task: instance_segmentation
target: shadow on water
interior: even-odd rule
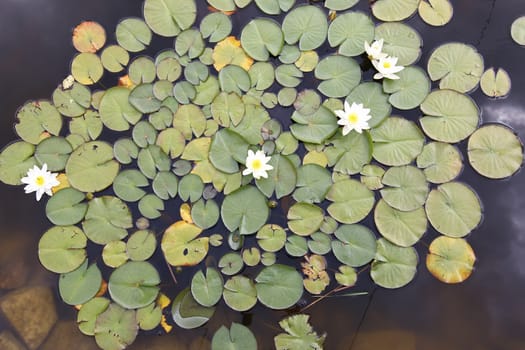
[[[378,350],[447,349],[451,350],[476,349],[525,349],[525,324],[523,296],[525,292],[525,237],[522,231],[525,226],[524,204],[525,176],[523,171],[508,180],[495,181],[481,178],[467,164],[459,179],[471,185],[482,199],[484,207],[484,223],[468,238],[478,257],[474,274],[462,285],[445,285],[434,279],[424,268],[425,244],[429,244],[436,233],[428,232],[418,247],[420,267],[415,280],[400,290],[375,289],[366,271],[361,276],[355,291],[375,291],[367,296],[328,298],[308,309],[312,324],[318,332],[327,332],[326,349]],[[70,42],[71,29],[83,20],[97,20],[111,33],[120,18],[141,15],[142,0],[82,1],[56,0],[3,0],[0,15],[0,43],[3,53],[0,57],[0,109],[2,113],[0,136],[2,146],[16,137],[12,126],[16,109],[29,99],[48,98],[55,87],[68,74],[69,62],[75,52]],[[499,100],[487,99],[479,90],[472,94],[482,111],[483,122],[504,122],[513,128],[525,140],[525,49],[513,43],[509,34],[511,22],[517,17],[525,14],[525,3],[521,0],[453,0],[455,13],[452,22],[443,28],[429,28],[416,16],[408,22],[422,34],[425,50],[419,63],[424,66],[432,49],[445,41],[460,41],[474,45],[484,57],[486,67],[504,67],[514,82],[509,98]],[[56,292],[56,276],[41,269],[36,257],[38,238],[50,225],[45,218],[44,205],[25,195],[20,187],[0,186],[0,223],[0,285],[17,275],[17,283],[52,286]],[[160,337],[155,334],[141,335],[130,349],[208,349],[212,334],[221,325],[234,321],[249,324],[263,350],[272,348],[279,321],[286,313],[270,311],[258,305],[247,314],[229,312],[222,306],[206,327],[190,331],[175,328],[171,334]],[[81,335],[73,324],[77,313],[59,301],[55,292],[60,319],[42,349],[96,349],[95,340]],[[171,46],[171,41],[160,40],[154,45]],[[0,320],[0,331],[7,326],[5,320]],[[233,26],[242,27],[236,18]],[[248,21],[250,16],[244,16],[241,22]],[[367,2],[363,0],[359,6],[363,8]]]

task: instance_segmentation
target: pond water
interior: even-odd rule
[[[522,171],[507,180],[496,181],[483,178],[466,165],[459,179],[468,183],[475,189],[483,203],[484,216],[482,224],[467,238],[477,255],[476,270],[467,281],[458,285],[443,284],[430,275],[424,266],[425,246],[419,244],[420,264],[416,278],[408,285],[395,291],[376,287],[365,273],[354,290],[368,292],[366,296],[328,298],[308,309],[312,324],[319,333],[328,332],[325,349],[447,349],[451,350],[476,349],[525,349],[525,319],[523,315],[525,286],[525,200],[522,194],[525,189],[525,176]],[[0,16],[0,45],[3,53],[0,57],[0,108],[2,112],[0,132],[0,146],[17,138],[13,128],[17,108],[30,99],[47,98],[66,75],[75,50],[70,43],[71,29],[84,20],[96,20],[111,33],[120,18],[141,15],[142,0],[82,1],[54,0],[3,0]],[[495,100],[487,98],[479,90],[471,94],[482,111],[482,122],[500,122],[511,126],[523,140],[525,136],[525,48],[514,43],[509,36],[511,21],[525,13],[525,2],[521,0],[455,0],[453,20],[446,27],[434,28],[424,25],[417,16],[407,21],[423,36],[425,49],[419,63],[426,64],[432,48],[447,41],[458,41],[474,45],[484,57],[486,67],[503,67],[509,74],[513,83],[510,95],[506,99]],[[23,260],[21,271],[29,270],[29,275],[21,281],[28,285],[49,285],[56,291],[57,276],[47,272],[39,265],[36,257],[38,238],[50,225],[45,216],[43,204],[24,194],[22,188],[2,185],[0,189],[0,265],[15,259]],[[209,338],[222,323],[245,322],[256,336],[261,349],[272,348],[279,321],[286,313],[269,311],[258,305],[247,314],[231,313],[221,307],[207,327],[191,331],[175,328],[171,334],[160,337],[155,334],[141,335],[130,349],[208,349],[210,344],[201,337]],[[58,331],[52,333],[43,348],[70,349],[71,344],[64,340]],[[61,320],[66,324],[76,319],[76,311],[61,303],[56,292],[57,306]],[[72,339],[82,349],[97,349],[93,339],[76,334]],[[428,232],[422,241],[429,245],[436,232]],[[0,329],[7,326],[5,320],[0,320]],[[360,7],[366,6],[366,1],[361,0]],[[459,145],[464,151],[466,142]],[[8,292],[0,289],[0,296]],[[70,332],[79,333],[72,326]]]

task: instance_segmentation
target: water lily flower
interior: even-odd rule
[[[383,43],[383,39],[373,41],[371,45],[366,41],[365,40],[364,47],[365,45],[365,50],[370,60],[379,60],[383,58],[387,57],[387,54],[382,52]]]
[[[47,164],[44,163],[41,169],[36,166],[28,170],[27,175],[21,179],[22,184],[23,183],[27,185],[24,188],[26,194],[32,192],[36,192],[36,198],[38,202],[44,193],[49,194],[47,195],[52,196],[52,188],[60,184],[60,183],[57,179],[57,173],[52,173],[47,170]]]
[[[267,171],[272,170],[273,166],[266,164],[270,161],[271,157],[265,155],[264,151],[258,150],[255,154],[252,150],[248,150],[248,155],[246,159],[246,168],[242,174],[245,175],[253,174],[254,179],[258,179],[262,177],[267,178],[268,176]]]
[[[369,129],[370,127],[367,120],[371,120],[370,109],[364,108],[363,104],[359,104],[353,103],[350,107],[349,102],[345,101],[344,106],[344,110],[336,110],[335,113],[340,119],[338,120],[338,124],[343,126],[342,134],[345,136],[353,130],[360,133],[365,129]]]
[[[379,79],[384,78],[396,80],[400,77],[395,74],[401,71],[405,68],[402,66],[397,66],[398,58],[393,56],[388,56],[377,60],[373,60],[372,63],[378,72],[374,75],[373,79]]]

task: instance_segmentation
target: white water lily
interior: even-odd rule
[[[405,68],[402,66],[397,66],[398,58],[393,56],[388,56],[377,60],[373,60],[372,63],[378,72],[374,75],[373,79],[379,79],[384,78],[396,80],[400,77],[395,74],[401,71]]]
[[[359,104],[353,103],[350,107],[349,102],[345,101],[344,106],[344,110],[336,110],[335,113],[340,119],[338,120],[338,124],[343,126],[342,134],[345,136],[353,130],[359,133],[362,133],[362,130],[371,128],[370,127],[367,120],[371,120],[370,109],[364,108],[363,104]]]
[[[38,202],[44,193],[49,194],[47,195],[52,196],[52,188],[60,184],[60,183],[57,179],[57,173],[52,173],[47,170],[47,164],[44,163],[41,169],[36,166],[28,170],[27,175],[21,179],[22,184],[23,183],[27,185],[24,188],[26,194],[32,192],[36,192],[36,198]]]
[[[267,178],[268,176],[267,171],[272,170],[273,166],[266,164],[270,161],[271,157],[265,155],[264,151],[258,150],[255,154],[252,150],[248,150],[248,155],[246,159],[246,168],[242,174],[245,175],[253,174],[254,179],[258,179],[262,177]]]
[[[364,47],[369,59],[372,60],[379,60],[383,58],[387,57],[387,54],[382,52],[383,43],[383,39],[373,41],[371,45],[366,41],[365,40]]]

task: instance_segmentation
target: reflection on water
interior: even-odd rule
[[[484,204],[484,222],[469,238],[478,258],[475,272],[464,284],[451,286],[439,283],[424,268],[425,246],[418,246],[421,263],[416,280],[402,289],[392,291],[379,288],[369,296],[328,298],[309,309],[312,324],[319,333],[328,332],[326,349],[400,349],[404,350],[525,349],[525,324],[523,295],[525,290],[525,239],[523,235],[525,175],[521,172],[509,180],[497,181],[482,179],[467,165],[460,179],[470,184],[478,193]],[[83,20],[92,19],[101,23],[111,32],[120,17],[140,15],[142,0],[82,1],[53,0],[41,1],[25,1],[3,0],[0,15],[0,42],[4,51],[0,58],[0,105],[2,112],[0,135],[2,145],[15,138],[12,126],[16,109],[29,98],[48,98],[55,87],[68,72],[69,62],[74,53],[70,40],[70,29]],[[517,16],[525,14],[525,3],[521,0],[454,0],[455,17],[445,28],[429,28],[416,17],[409,21],[423,35],[425,48],[431,49],[447,38],[475,45],[485,59],[485,66],[504,67],[512,77],[513,85],[510,97],[502,100],[490,100],[477,91],[472,95],[481,108],[484,122],[503,122],[514,128],[521,138],[525,140],[525,70],[523,66],[525,50],[512,42],[509,35],[510,25]],[[0,216],[0,287],[18,288],[21,284],[51,286],[56,294],[56,276],[41,269],[36,257],[38,237],[48,226],[42,204],[23,194],[22,188],[0,186],[1,203]],[[279,331],[277,323],[286,312],[273,312],[257,306],[247,314],[231,313],[221,306],[206,328],[188,331],[175,328],[172,334],[160,337],[155,334],[141,335],[131,349],[208,349],[210,336],[221,324],[248,321],[262,349],[272,348],[272,338]],[[59,301],[57,307],[61,318],[41,349],[97,349],[93,338],[82,336],[74,324],[76,312]],[[361,276],[355,291],[371,291],[373,286],[365,271]],[[5,334],[6,322],[0,318],[0,349],[12,336]],[[429,232],[423,239],[428,245],[435,233]],[[428,49],[420,59],[424,66],[429,55]],[[0,294],[5,295],[9,289],[2,289]],[[362,0],[359,6],[364,7],[367,1]]]

